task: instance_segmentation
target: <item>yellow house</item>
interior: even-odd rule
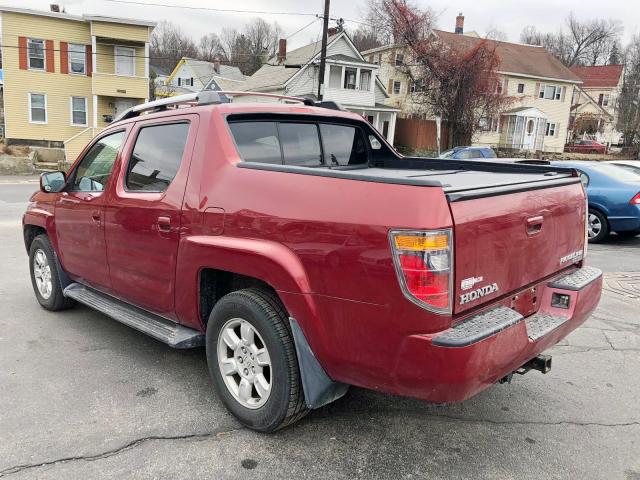
[[[155,23],[135,20],[88,15],[77,16],[64,13],[31,10],[22,8],[0,7],[2,44],[1,48],[4,77],[5,137],[8,144],[19,144],[65,148],[67,162],[73,161],[85,145],[118,114],[136,104],[146,101],[149,94],[149,38]]]
[[[483,145],[511,150],[555,152],[562,152],[568,136],[569,120],[573,93],[583,82],[578,76],[542,47],[483,39],[474,32],[463,33],[464,18],[460,14],[456,20],[456,33],[437,30],[432,31],[433,38],[447,48],[469,51],[482,42],[486,42],[490,49],[495,49],[499,62],[496,72],[496,93],[504,93],[511,101],[510,105],[494,118],[480,118],[477,130],[472,140],[473,145]],[[411,65],[410,53],[404,45],[388,45],[362,52],[369,61],[380,65],[380,78],[390,94],[385,104],[402,109],[400,117],[420,117],[424,123],[433,123],[434,115],[420,103],[420,86],[413,83],[405,65]],[[404,128],[404,124],[400,121],[399,128]],[[437,148],[434,139],[432,148]]]

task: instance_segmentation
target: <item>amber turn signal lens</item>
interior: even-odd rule
[[[449,239],[447,235],[435,235],[431,236],[413,235],[394,235],[395,246],[399,250],[424,251],[432,250],[445,249],[448,247]]]

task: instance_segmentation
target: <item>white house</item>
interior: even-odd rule
[[[396,115],[400,109],[383,104],[388,95],[378,76],[379,66],[365,60],[354,45],[346,32],[330,28],[328,40],[324,81],[323,100],[337,102],[345,109],[362,115],[392,143],[394,138]],[[269,93],[304,97],[317,98],[321,45],[320,41],[290,51],[286,51],[286,40],[280,40],[278,54],[269,59],[255,74],[247,79],[242,86],[242,91]],[[240,97],[235,101],[273,101],[262,97]]]

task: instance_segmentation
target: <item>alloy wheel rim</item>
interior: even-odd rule
[[[589,214],[588,234],[589,238],[593,238],[597,236],[601,232],[602,228],[602,223],[598,217],[594,214]]]
[[[236,401],[246,408],[255,409],[259,408],[265,404],[270,395],[273,379],[270,355],[260,334],[248,321],[240,318],[233,318],[225,323],[220,332],[217,343],[218,365],[225,385]]]
[[[33,263],[33,273],[38,291],[42,298],[46,300],[50,298],[52,291],[52,286],[51,269],[46,254],[42,249],[38,249],[35,253]]]

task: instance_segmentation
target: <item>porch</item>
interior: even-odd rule
[[[500,148],[506,148],[525,151],[543,151],[547,121],[547,115],[539,109],[531,107],[522,107],[504,112],[501,119],[502,125],[499,144]]]
[[[367,107],[351,105],[342,105],[343,107],[352,112],[359,114],[364,118],[385,137],[388,142],[393,145],[395,133],[397,113],[401,110],[392,108],[382,104],[376,104],[372,107]]]

